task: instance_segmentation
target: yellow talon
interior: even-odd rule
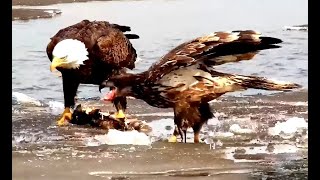
[[[125,117],[125,113],[124,115],[123,110],[119,110],[115,116],[115,118],[120,119],[124,119]]]
[[[177,142],[177,137],[173,135],[174,136],[171,136],[168,140],[168,142],[172,142],[173,143]]]
[[[64,112],[62,114],[61,118],[57,121],[57,125],[59,126],[63,126],[68,124],[72,117],[72,113],[71,113],[69,108],[65,108]]]
[[[67,125],[67,124],[64,118],[61,118],[61,119],[57,121],[57,125],[59,126],[63,126]]]

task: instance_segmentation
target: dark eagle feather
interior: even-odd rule
[[[69,69],[58,67],[57,68],[62,74],[64,96],[65,108],[71,109],[69,108],[75,105],[75,98],[79,84],[93,84],[100,85],[102,81],[107,79],[113,75],[120,74],[126,71],[126,68],[132,69],[135,67],[135,63],[137,56],[136,51],[133,47],[129,39],[137,39],[140,37],[135,34],[125,34],[125,32],[131,31],[131,27],[116,24],[112,24],[106,21],[95,21],[83,20],[83,21],[59,30],[51,39],[47,46],[46,51],[49,59],[52,61],[53,57],[52,53],[55,46],[61,41],[67,39],[75,39],[84,43],[89,55],[88,54],[89,59],[85,61],[83,66],[82,64],[79,68],[73,69]],[[126,99],[122,97],[120,101],[123,105],[121,106],[126,106]]]
[[[260,77],[236,75],[218,72],[212,69],[214,66],[233,62],[252,59],[260,50],[279,48],[280,39],[271,37],[263,37],[260,33],[250,30],[245,31],[217,32],[183,43],[172,50],[155,63],[145,72],[138,74],[133,74],[121,75],[113,77],[103,85],[112,85],[118,87],[118,93],[132,96],[146,101],[149,105],[162,108],[168,108],[170,107],[174,109],[174,120],[177,127],[174,132],[174,135],[184,135],[184,142],[186,139],[185,134],[187,128],[192,127],[195,134],[195,142],[199,142],[199,132],[203,123],[213,116],[210,110],[208,102],[217,98],[226,93],[251,88],[270,90],[287,90],[300,87],[298,84],[277,82]]]

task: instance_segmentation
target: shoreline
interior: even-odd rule
[[[94,1],[112,1],[110,0],[12,0],[12,21],[26,21],[30,20],[37,19],[51,18],[62,14],[61,10],[59,9],[47,9],[35,8],[38,6],[47,6],[56,4],[69,3],[87,2]],[[34,8],[17,8],[13,6],[23,6],[36,7]]]
[[[12,9],[12,21],[20,20],[21,21],[25,21],[33,19],[47,18],[51,18],[61,14],[62,13],[61,10],[57,9],[40,9],[21,8],[17,9]]]
[[[113,1],[111,0],[12,0],[12,6],[45,6],[57,4],[68,3],[88,2],[93,1]]]

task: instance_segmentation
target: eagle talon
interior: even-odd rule
[[[115,118],[120,119],[125,119],[125,113],[124,115],[123,110],[120,110],[116,113]]]
[[[174,136],[171,136],[168,140],[168,142],[175,143],[177,142],[177,137],[173,135]]]
[[[61,118],[61,119],[57,121],[57,125],[60,126],[64,126],[68,125],[68,122],[65,118]]]
[[[68,125],[69,121],[71,121],[72,115],[72,113],[71,113],[69,108],[66,108],[63,113],[61,117],[57,122],[58,127],[59,126],[63,126]]]

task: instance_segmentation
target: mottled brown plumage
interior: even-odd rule
[[[143,100],[152,106],[163,108],[174,108],[174,119],[176,126],[174,135],[180,134],[186,142],[186,132],[187,128],[192,127],[194,131],[194,142],[199,142],[199,133],[202,126],[209,118],[213,117],[208,102],[217,98],[226,93],[251,88],[270,90],[285,90],[299,87],[299,85],[290,83],[280,83],[268,80],[260,77],[236,75],[214,71],[212,67],[226,63],[252,59],[260,50],[276,48],[281,47],[275,44],[283,42],[279,39],[270,37],[261,37],[260,33],[250,30],[246,31],[218,32],[191,40],[176,47],[154,64],[145,72],[138,74],[130,74],[115,76],[104,82],[101,86],[113,86],[117,87],[117,94],[132,96]]]
[[[136,51],[133,47],[129,39],[136,39],[140,36],[133,34],[124,34],[124,32],[131,31],[130,27],[116,24],[111,24],[105,21],[95,21],[83,20],[83,21],[60,30],[53,36],[47,46],[47,53],[48,57],[52,62],[54,47],[61,41],[67,39],[75,39],[84,43],[89,54],[88,56],[88,60],[84,61],[84,65],[82,65],[78,68],[74,69],[69,69],[58,67],[57,68],[62,74],[65,108],[69,111],[70,107],[74,106],[75,104],[74,98],[77,92],[78,87],[80,83],[85,84],[94,84],[99,85],[102,81],[107,79],[113,75],[125,72],[126,68],[132,69],[135,67],[135,63],[137,56]],[[125,109],[126,103],[125,97],[119,97],[115,102],[122,104],[122,108]],[[119,105],[115,104],[118,110]]]

